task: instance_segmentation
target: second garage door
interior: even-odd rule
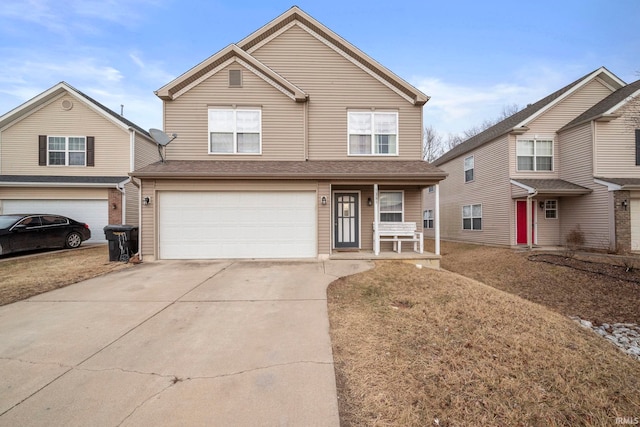
[[[66,216],[89,225],[92,236],[89,242],[104,242],[106,241],[103,229],[108,223],[108,204],[107,200],[3,200],[3,214],[17,213],[20,214],[37,213],[46,213]]]
[[[308,258],[317,256],[316,205],[316,193],[312,191],[244,192],[166,192],[159,192],[158,230],[159,242],[159,258],[164,259],[268,258]]]

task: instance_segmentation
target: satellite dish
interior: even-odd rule
[[[174,133],[171,138],[165,133],[161,130],[153,128],[151,128],[150,130],[149,128],[149,133],[154,140],[158,145],[164,146],[168,145],[171,141],[177,137],[177,136],[178,135]]]
[[[165,161],[163,153],[164,147],[176,138],[177,138],[177,134],[173,133],[171,138],[165,133],[161,130],[153,128],[149,129],[149,133],[153,140],[157,143],[159,155],[160,155],[162,163]]]

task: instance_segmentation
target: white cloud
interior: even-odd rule
[[[463,85],[449,82],[442,78],[430,77],[414,78],[414,85],[432,98],[424,107],[425,126],[431,126],[441,134],[459,134],[469,128],[479,125],[486,120],[492,120],[500,115],[504,107],[516,104],[522,108],[528,104],[533,103],[566,85],[573,80],[582,76],[578,74],[567,78],[565,73],[556,70],[552,68],[541,67],[536,69],[530,68],[522,71],[518,71],[512,81],[498,82],[488,85]]]

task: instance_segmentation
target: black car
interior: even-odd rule
[[[0,255],[29,250],[64,247],[71,248],[78,248],[83,241],[87,240],[92,236],[88,225],[63,216],[50,214],[11,214],[9,215],[0,215]]]

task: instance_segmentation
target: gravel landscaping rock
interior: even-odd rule
[[[631,323],[618,323],[610,324],[604,323],[598,327],[588,321],[572,315],[571,319],[575,321],[585,328],[590,329],[608,340],[628,354],[640,361],[640,325]]]

